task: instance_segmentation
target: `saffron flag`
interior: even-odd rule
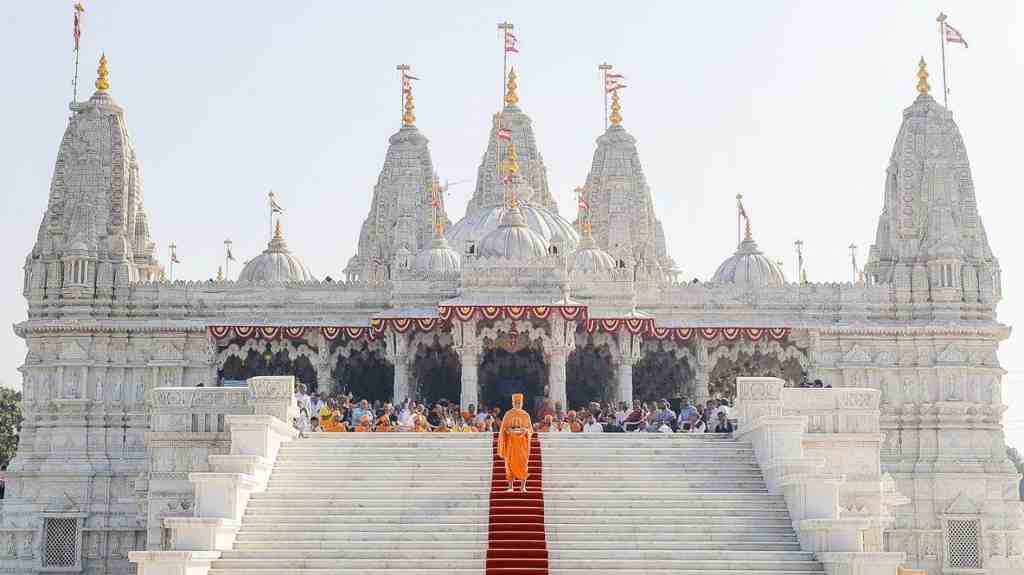
[[[512,137],[512,132],[508,128],[502,127],[497,130],[497,137],[502,140],[509,141]]]
[[[945,41],[948,43],[957,43],[962,44],[966,49],[968,45],[961,32],[947,23],[943,22],[943,25],[945,33]]]
[[[627,85],[617,83],[613,83],[606,86],[606,92],[611,93],[615,92],[621,89],[627,88]]]
[[[172,252],[171,255],[170,261],[173,263],[181,263],[177,256],[176,252]]]
[[[74,40],[74,47],[75,51],[79,51],[81,32],[81,15],[84,11],[84,8],[81,3],[76,3],[74,7],[73,34]]]
[[[625,78],[622,74],[618,74],[610,73],[606,75],[606,83],[613,83],[613,80],[624,80]]]
[[[229,246],[226,251],[227,251],[226,258],[227,256],[227,260],[232,261],[236,261],[235,257],[234,256]]]
[[[737,197],[737,205],[739,213],[743,218],[747,218],[748,217],[746,212],[742,203],[742,199],[739,197]]]

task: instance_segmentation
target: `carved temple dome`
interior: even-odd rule
[[[317,281],[310,271],[287,247],[281,231],[280,221],[277,222],[274,235],[265,251],[255,258],[246,263],[238,277],[238,282],[261,283],[276,283]]]
[[[777,287],[785,284],[785,277],[780,267],[761,252],[753,238],[748,224],[745,237],[734,254],[723,262],[718,268],[711,281],[715,283],[729,283],[761,287]]]
[[[573,257],[571,264],[571,269],[572,273],[594,274],[608,273],[615,269],[616,265],[615,259],[609,254],[598,246],[591,234],[585,234],[579,245]]]
[[[444,236],[437,232],[430,247],[419,252],[414,259],[413,268],[431,278],[440,279],[455,279],[461,271],[461,259],[458,253],[452,249]]]
[[[525,217],[518,207],[502,208],[501,213],[500,224],[496,229],[484,236],[479,245],[478,252],[481,257],[502,258],[520,260],[526,260],[544,257],[548,252],[550,244],[546,239],[527,225]]]

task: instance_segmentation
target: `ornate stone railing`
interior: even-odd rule
[[[815,552],[828,574],[893,575],[905,557],[903,553],[886,553],[882,548],[882,532],[892,521],[888,508],[908,501],[896,493],[891,479],[881,474],[880,451],[882,435],[879,431],[879,390],[857,388],[831,389],[784,388],[784,380],[775,378],[738,378],[736,414],[739,424],[738,438],[752,444],[770,492],[784,495],[803,549]]]
[[[223,415],[224,428],[230,435],[230,448],[216,453],[207,453],[204,459],[187,472],[187,479],[194,494],[188,513],[175,516],[154,514],[154,498],[150,498],[150,529],[162,533],[166,527],[170,535],[164,545],[149,545],[151,550],[130,553],[129,559],[138,565],[139,575],[202,575],[223,550],[231,548],[251,493],[264,490],[281,444],[298,436],[290,421],[297,413],[294,397],[294,377],[252,377],[245,388],[159,388],[153,391],[154,416],[160,419],[159,428],[153,435],[176,433],[186,436],[205,435],[207,431],[168,431],[172,429],[191,428],[192,416]]]

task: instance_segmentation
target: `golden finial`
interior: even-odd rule
[[[100,92],[105,92],[110,88],[109,79],[109,74],[108,63],[105,54],[102,54],[99,62],[99,66],[97,70],[98,76],[94,87]]]
[[[922,56],[919,62],[919,69],[917,73],[918,82],[917,85],[917,91],[922,94],[926,94],[930,92],[930,86],[927,80],[929,76],[926,63]]]
[[[618,91],[617,90],[612,93],[611,111],[609,118],[610,123],[615,126],[620,125],[622,121],[621,108]]]
[[[517,76],[513,68],[509,73],[507,84],[507,87],[505,99],[505,104],[511,106],[517,104],[519,100],[517,93]]]
[[[407,126],[411,126],[415,124],[416,118],[414,111],[414,99],[410,87],[405,99],[405,109],[402,118],[403,125]]]
[[[281,220],[277,218],[274,233],[274,239],[276,240],[283,239],[281,224]]]
[[[218,268],[216,280],[217,281],[219,282],[224,281],[224,278],[222,266],[218,266]]]
[[[807,284],[808,282],[806,270],[805,268],[801,273],[801,277],[800,279],[802,284]]]
[[[517,208],[518,202],[512,182],[514,176],[518,173],[519,169],[517,158],[517,152],[514,142],[510,141],[508,145],[506,158],[503,163],[502,168],[505,183],[509,199],[509,208]]]
[[[745,240],[752,240],[752,233],[750,219],[749,217],[745,217]]]

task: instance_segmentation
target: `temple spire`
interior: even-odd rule
[[[621,106],[618,91],[614,91],[612,94],[611,105],[611,112],[609,118],[610,123],[614,126],[620,125],[623,119],[621,113]]]
[[[509,72],[506,90],[505,103],[508,106],[515,106],[519,101],[517,93],[517,75],[513,67]]]
[[[97,79],[95,82],[95,87],[98,92],[106,92],[110,88],[108,62],[104,52],[104,54],[102,54],[99,62],[99,66],[97,70]]]
[[[927,64],[922,56],[918,64],[919,68],[917,75],[918,80],[917,85],[917,91],[922,94],[926,94],[930,92],[930,86],[928,82],[929,74],[927,70]]]

